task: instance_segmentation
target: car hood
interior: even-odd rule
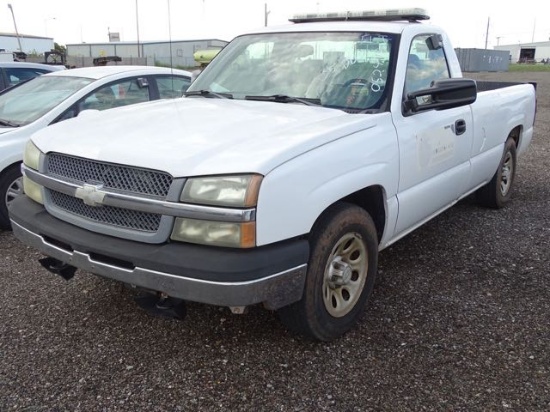
[[[1,127],[0,130],[0,135],[10,132],[17,129],[18,128],[12,127]]]
[[[281,164],[314,148],[355,132],[375,126],[375,115],[351,115],[339,110],[295,104],[190,97],[180,99],[159,101],[99,112],[83,112],[79,117],[44,129],[33,135],[33,140],[39,149],[45,152],[57,152],[102,161],[163,170],[177,177],[188,176],[252,172],[265,174]]]

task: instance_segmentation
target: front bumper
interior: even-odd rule
[[[186,300],[224,306],[244,306],[261,303],[267,308],[274,310],[299,300],[302,296],[309,252],[308,241],[297,239],[252,249],[233,249],[180,243],[150,244],[115,238],[76,227],[53,217],[41,206],[24,195],[11,202],[10,217],[14,234],[24,243],[33,247],[45,254],[80,269],[102,276],[140,287],[165,293],[170,296]]]

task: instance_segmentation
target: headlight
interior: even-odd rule
[[[262,176],[258,175],[239,175],[235,176],[222,176],[208,177],[190,178],[186,183],[180,199],[182,202],[216,206],[243,207],[251,207],[256,206],[257,202],[260,184],[262,180]]]
[[[31,180],[25,176],[23,176],[23,186],[24,192],[28,197],[37,202],[41,204],[44,204],[43,198],[42,191],[43,186],[39,185]]]
[[[26,166],[35,170],[39,170],[39,164],[41,152],[34,144],[30,139],[26,145],[25,150],[23,156],[23,161]]]
[[[171,237],[173,240],[199,244],[240,248],[250,248],[255,246],[255,222],[235,223],[210,221],[182,218],[176,218],[174,228]]]

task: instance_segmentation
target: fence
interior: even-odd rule
[[[129,58],[124,58],[119,62],[109,62],[108,65],[148,65],[150,66],[155,65],[155,60],[145,57],[138,58],[136,57],[127,57]],[[66,65],[70,67],[90,67],[94,66],[92,57],[82,57],[68,56],[66,59]],[[44,63],[44,57],[40,56],[28,56],[26,59],[27,62]],[[57,61],[58,64],[61,64],[61,61]]]

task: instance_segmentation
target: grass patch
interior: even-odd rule
[[[509,66],[509,70],[507,71],[514,72],[550,72],[550,65],[536,64],[510,64]]]

